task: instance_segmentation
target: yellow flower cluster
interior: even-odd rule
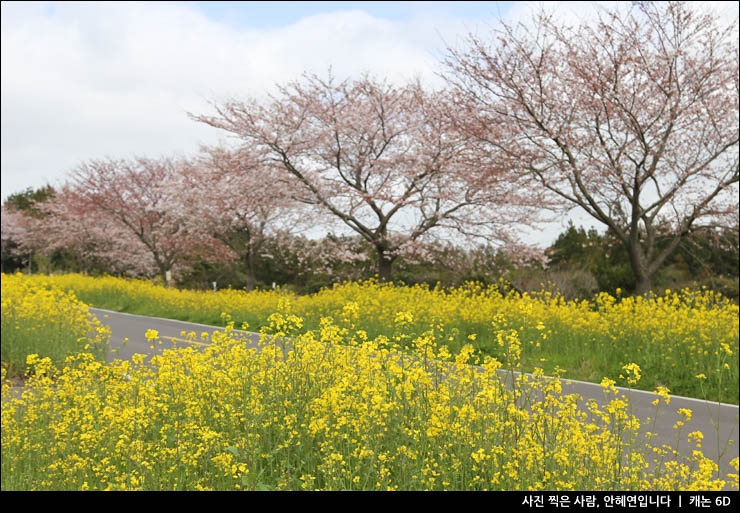
[[[560,381],[546,377],[540,368],[532,375],[497,372],[503,363],[484,356],[481,368],[468,365],[479,355],[469,344],[455,357],[445,348],[446,338],[431,330],[418,334],[398,330],[393,337],[407,341],[412,352],[398,352],[386,336],[368,337],[365,332],[322,319],[319,330],[302,333],[302,319],[291,311],[290,302],[283,302],[263,329],[260,350],[248,347],[233,330],[233,320],[201,352],[191,347],[168,350],[147,360],[143,355],[105,366],[86,353],[70,357],[51,379],[52,362],[36,355],[28,359],[34,371],[20,398],[2,381],[2,489],[205,490],[213,489],[428,490],[583,490],[684,489],[719,490],[729,482],[716,476],[716,465],[697,450],[688,462],[675,457],[658,468],[650,468],[651,447],[641,447],[634,441],[640,423],[629,414],[627,400],[613,389],[613,382],[603,382],[616,393],[605,405],[583,404],[576,395],[564,395]],[[510,334],[501,337],[511,366],[515,366],[517,338]]]
[[[20,275],[3,275],[1,288],[2,292],[2,363],[4,371],[11,377],[24,375],[27,366],[26,361],[29,354],[50,358],[55,364],[62,364],[67,356],[85,351],[95,354],[98,359],[105,360],[109,332],[93,317],[89,315],[88,306],[78,300],[72,292],[64,292],[45,280],[30,280]]]
[[[627,380],[630,385],[634,385],[638,383],[641,378],[641,373],[640,375],[641,369],[637,364],[633,362],[623,366],[622,368],[627,375]]]
[[[431,331],[441,345],[446,345],[453,354],[472,342],[476,350],[500,360],[519,355],[524,370],[542,366],[549,375],[556,374],[558,368],[567,370],[567,377],[598,383],[605,376],[618,376],[625,372],[624,366],[634,362],[641,370],[639,375],[631,374],[632,386],[649,391],[668,382],[674,394],[738,403],[739,361],[738,306],[710,291],[680,291],[661,297],[615,297],[602,293],[591,301],[567,301],[551,293],[532,294],[502,293],[498,287],[470,284],[449,290],[431,289],[426,286],[397,286],[370,281],[338,285],[309,296],[298,296],[286,291],[192,291],[161,287],[146,281],[114,278],[94,278],[73,274],[53,277],[31,277],[27,280],[49,282],[64,290],[70,290],[87,303],[98,307],[211,324],[223,324],[221,313],[226,312],[239,323],[244,322],[257,329],[268,324],[270,315],[289,303],[291,313],[303,319],[304,331],[320,329],[322,317],[331,318],[343,326],[364,331],[368,339],[386,335],[390,342],[409,347],[412,336]]]

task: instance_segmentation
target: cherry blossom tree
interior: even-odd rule
[[[175,190],[172,183],[179,178],[179,169],[183,164],[180,159],[167,158],[153,159],[139,157],[130,160],[122,159],[91,160],[80,165],[72,171],[67,193],[69,200],[77,211],[83,211],[100,230],[104,230],[109,238],[115,238],[117,250],[127,252],[126,262],[135,256],[140,257],[137,264],[141,267],[149,267],[156,271],[165,283],[167,271],[173,271],[191,249],[192,245],[179,214],[168,207],[171,197]]]
[[[21,243],[22,238],[25,233],[24,224],[24,215],[16,209],[11,207],[3,203],[0,216],[1,222],[1,226],[0,231],[1,235],[0,240],[0,249],[2,253],[3,272],[6,272],[5,261],[25,262],[25,265],[30,263],[30,259]]]
[[[512,181],[502,179],[503,168],[487,167],[470,180],[471,160],[476,154],[471,151],[470,139],[462,136],[444,110],[449,100],[445,92],[426,92],[418,82],[398,87],[365,76],[358,80],[347,80],[337,83],[331,75],[325,80],[315,75],[305,75],[303,80],[280,87],[279,94],[262,103],[254,99],[214,103],[215,115],[195,115],[193,119],[233,133],[266,156],[273,165],[300,187],[300,200],[315,206],[358,234],[375,248],[380,279],[390,280],[392,264],[404,247],[430,235],[446,233],[450,230],[500,240],[514,239],[512,228],[516,222],[531,223],[531,210],[521,208],[531,196],[526,189],[513,187]]]
[[[263,269],[276,277],[278,281],[296,283],[305,291],[310,281],[315,286],[321,284],[324,277],[330,278],[329,282],[334,283],[349,280],[359,280],[367,275],[367,269],[373,264],[368,243],[358,236],[328,234],[320,239],[307,237],[302,234],[280,231],[267,239],[261,253]],[[316,281],[316,275],[321,277]]]
[[[66,251],[74,255],[83,270],[88,271],[98,264],[115,273],[137,276],[150,274],[155,267],[155,263],[150,253],[128,230],[113,218],[88,207],[69,186],[62,186],[55,195],[37,206],[40,216],[34,217],[26,217],[23,221],[24,233],[21,238],[22,246],[48,257],[59,251]]]
[[[256,283],[256,264],[266,238],[280,231],[291,230],[300,221],[306,221],[304,204],[294,201],[290,185],[272,166],[266,165],[259,156],[245,147],[230,150],[222,147],[202,147],[199,155],[182,168],[179,178],[175,183],[168,207],[178,212],[178,217],[192,239],[198,239],[201,247],[211,247],[211,256],[218,255],[220,260],[236,258],[240,260],[246,273],[248,290],[254,290]]]
[[[14,269],[22,262],[26,265],[29,273],[35,249],[23,244],[24,240],[29,234],[29,226],[33,224],[37,218],[43,217],[44,213],[40,211],[38,206],[54,196],[56,192],[52,186],[46,185],[37,189],[29,188],[24,191],[9,195],[2,205],[2,265],[5,270],[5,263],[9,262]]]
[[[503,23],[494,30],[492,44],[471,34],[466,49],[449,49],[446,77],[457,92],[457,117],[467,133],[478,140],[489,154],[508,166],[530,174],[544,190],[570,207],[579,208],[612,230],[627,249],[639,293],[650,291],[653,277],[680,242],[705,226],[738,225],[738,45],[737,19],[729,28],[718,17],[698,11],[698,6],[680,2],[635,2],[631,7],[623,5],[611,10],[602,9],[597,20],[572,27],[560,24],[542,10],[531,23],[514,26]],[[662,227],[669,227],[669,243],[659,242]]]

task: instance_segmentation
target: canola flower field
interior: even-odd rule
[[[237,290],[205,291],[180,290],[159,286],[148,281],[113,278],[95,278],[74,274],[49,277],[42,275],[22,278],[37,286],[55,288],[72,293],[87,305],[119,311],[223,326],[222,312],[229,314],[238,327],[245,322],[255,331],[266,325],[282,301],[290,301],[291,313],[302,318],[304,331],[319,329],[323,317],[367,333],[369,339],[383,336],[400,345],[408,345],[416,337],[429,332],[454,354],[467,344],[472,345],[478,354],[493,356],[503,361],[505,350],[500,338],[514,331],[521,341],[519,369],[529,372],[536,367],[543,369],[547,375],[561,374],[568,378],[599,383],[605,375],[617,380],[625,364],[636,362],[643,371],[638,388],[650,391],[657,386],[669,386],[672,394],[738,404],[739,360],[738,305],[710,291],[667,291],[664,296],[648,299],[641,297],[615,297],[602,293],[591,301],[567,301],[548,293],[536,295],[510,293],[502,295],[499,288],[473,284],[449,290],[439,290],[421,286],[397,286],[370,281],[340,285],[301,297],[283,290],[247,292]]]
[[[164,489],[479,490],[715,490],[738,487],[738,458],[731,463],[736,472],[723,475],[701,452],[702,433],[681,433],[682,421],[676,423],[677,436],[695,448],[689,459],[666,446],[654,447],[629,409],[629,399],[614,389],[618,379],[631,388],[644,387],[651,372],[658,372],[656,410],[670,406],[671,377],[689,376],[704,391],[732,389],[737,404],[738,307],[708,293],[683,292],[654,299],[598,297],[595,302],[568,303],[550,296],[516,296],[474,286],[443,292],[421,287],[396,287],[372,282],[348,284],[304,298],[281,292],[200,292],[169,290],[140,281],[72,276],[2,276],[2,347],[10,330],[41,341],[27,354],[28,385],[19,397],[7,380],[11,367],[3,352],[2,387],[2,489]],[[148,314],[173,317],[197,314],[227,326],[203,352],[181,346],[148,359],[143,356],[106,365],[92,349],[106,332],[89,324],[92,340],[80,335],[86,304],[117,309],[158,308]],[[579,409],[577,397],[563,393],[560,380],[546,378],[541,365],[530,378],[521,374],[513,388],[504,387],[499,369],[523,369],[548,355],[548,343],[566,350],[568,343],[600,353],[617,352],[603,361],[616,360],[617,372],[599,380],[609,401],[601,407],[595,401]],[[247,348],[232,329],[250,318],[263,334],[260,351]],[[64,334],[79,345],[63,361],[45,350]],[[48,317],[65,311],[53,330],[42,331]],[[625,360],[621,344],[639,345],[644,346]],[[154,344],[159,334],[151,332],[146,335]],[[659,356],[647,354],[649,349],[665,351]],[[691,411],[678,412],[688,421]],[[15,346],[23,341],[13,332]],[[59,333],[52,340],[42,334]]]
[[[105,361],[107,346],[108,332],[88,310],[88,306],[71,294],[45,284],[41,285],[20,275],[15,276],[3,274],[1,287],[2,307],[2,337],[1,356],[2,366],[7,375],[13,377],[24,375],[27,367],[25,358],[30,354],[42,353],[57,365],[62,364],[67,356],[84,351],[90,352],[96,359]],[[90,337],[91,331],[96,332],[96,336]]]

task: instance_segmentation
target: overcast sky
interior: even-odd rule
[[[70,170],[83,161],[95,158],[191,154],[200,144],[226,140],[226,133],[188,119],[187,112],[210,113],[209,100],[267,94],[276,84],[297,78],[305,71],[325,74],[330,65],[339,78],[367,71],[399,83],[418,77],[432,88],[442,83],[437,74],[447,45],[458,46],[468,32],[484,33],[497,19],[523,20],[534,5],[524,2],[455,2],[85,2],[2,2],[1,123],[2,198],[26,188],[61,184]],[[563,15],[581,17],[591,9],[578,1],[550,3]],[[539,238],[552,241],[558,230]]]

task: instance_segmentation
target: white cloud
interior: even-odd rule
[[[2,197],[27,187],[60,182],[71,168],[87,159],[107,156],[154,155],[195,150],[199,141],[212,142],[225,135],[187,119],[186,111],[208,112],[208,99],[261,94],[279,83],[297,78],[305,70],[324,74],[330,65],[340,77],[366,71],[400,82],[419,76],[431,84],[440,84],[434,73],[439,52],[444,48],[439,36],[463,30],[462,21],[446,19],[435,13],[405,23],[377,18],[356,9],[306,17],[294,24],[272,30],[240,30],[212,21],[190,4],[138,3],[2,3]]]

